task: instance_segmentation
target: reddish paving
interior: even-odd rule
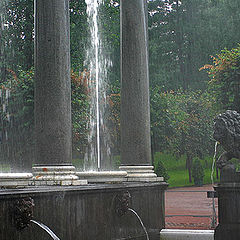
[[[166,228],[189,229],[212,229],[212,225],[211,227],[213,209],[212,204],[212,199],[207,197],[207,191],[213,191],[212,185],[206,185],[202,187],[187,187],[183,188],[169,189],[166,193],[165,203],[166,209]],[[215,199],[215,208],[217,212],[217,199]]]

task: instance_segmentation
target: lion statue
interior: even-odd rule
[[[214,120],[214,129],[213,138],[218,142],[219,142],[225,151],[220,156],[216,163],[218,168],[222,169],[223,167],[227,165],[228,161],[234,158],[240,159],[240,115],[237,111],[228,110],[224,113],[218,115]]]

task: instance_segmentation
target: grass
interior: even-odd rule
[[[170,177],[168,181],[170,189],[171,188],[175,187],[194,186],[194,183],[189,183],[188,171],[187,171],[185,167],[186,157],[184,156],[178,159],[173,155],[172,154],[164,153],[157,152],[154,157],[155,161],[156,162],[161,160],[163,164],[166,169],[168,174]],[[201,162],[204,168],[204,181],[203,179],[204,184],[211,184],[211,177],[212,159],[211,157],[207,157],[200,161]],[[214,182],[217,182],[216,175],[216,171],[214,171]]]

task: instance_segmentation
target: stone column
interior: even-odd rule
[[[152,170],[151,161],[150,125],[149,83],[148,58],[148,45],[147,22],[147,0],[122,0],[120,4],[121,8],[121,90],[121,163],[124,165],[119,168],[122,170],[126,170],[133,177],[141,176],[137,173],[141,172],[148,175],[140,175],[143,177],[156,177]]]
[[[71,163],[72,152],[71,137],[71,93],[70,70],[70,34],[69,11],[69,0],[35,0],[35,91],[35,122],[36,144],[36,162],[38,165],[33,168],[38,181],[40,179],[52,181],[52,174],[62,176],[58,179],[64,180],[79,179],[73,175],[75,169]],[[57,184],[62,183],[58,181]]]

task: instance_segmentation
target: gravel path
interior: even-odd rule
[[[187,187],[183,188],[169,189],[166,193],[165,203],[166,209],[166,228],[189,229],[213,229],[212,224],[213,202],[211,198],[207,198],[207,191],[213,191],[212,185],[206,185],[202,187]],[[217,200],[215,197],[215,203],[216,215],[217,213]]]

